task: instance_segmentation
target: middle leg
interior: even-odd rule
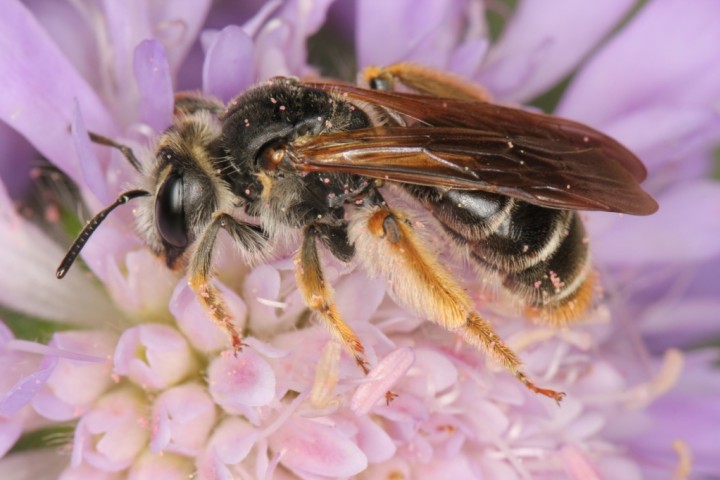
[[[368,364],[364,355],[364,349],[358,337],[342,319],[337,308],[332,299],[333,293],[331,288],[325,280],[317,250],[317,241],[320,236],[319,229],[312,224],[305,228],[302,245],[295,258],[297,283],[305,301],[309,308],[318,312],[325,321],[331,332],[342,345],[354,358],[356,362],[366,375],[369,371]]]

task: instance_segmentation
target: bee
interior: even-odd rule
[[[177,94],[173,123],[159,138],[152,162],[142,166],[128,148],[93,133],[92,140],[121,149],[145,182],[142,188],[126,191],[84,227],[58,268],[57,276],[62,279],[94,230],[114,208],[137,198],[138,230],[150,249],[172,268],[188,272],[190,286],[213,319],[226,330],[236,351],[243,343],[212,280],[212,255],[218,232],[223,228],[251,262],[265,257],[279,239],[302,237],[295,258],[297,283],[308,307],[320,316],[365,373],[369,370],[361,341],[341,317],[323,273],[319,252],[320,244],[343,263],[356,259],[369,273],[384,278],[398,300],[418,314],[463,337],[469,343],[493,356],[530,390],[560,401],[565,394],[538,386],[524,373],[521,361],[479,314],[470,296],[413,225],[411,214],[386,200],[394,190],[411,199],[437,219],[439,230],[483,272],[493,276],[536,321],[563,326],[576,320],[591,307],[595,281],[579,209],[646,215],[657,210],[657,204],[639,185],[647,173],[637,156],[608,136],[577,122],[491,103],[483,90],[450,74],[410,64],[399,64],[384,68],[369,68],[364,74],[370,88],[337,82],[312,82],[280,77],[254,86],[225,105],[199,93]]]

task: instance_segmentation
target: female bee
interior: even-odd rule
[[[399,190],[430,211],[454,244],[459,245],[482,271],[490,273],[525,306],[531,317],[556,325],[574,321],[588,309],[592,299],[593,278],[583,226],[576,210],[600,210],[643,215],[655,212],[658,204],[639,187],[646,169],[635,156],[612,138],[576,122],[488,103],[482,91],[447,74],[407,64],[366,71],[371,90],[343,83],[313,83],[278,77],[246,91],[226,105],[197,94],[181,94],[176,98],[174,122],[160,137],[153,162],[145,171],[126,149],[126,156],[146,180],[143,188],[126,192],[85,226],[58,269],[58,278],[65,274],[92,233],[113,208],[139,196],[139,229],[150,248],[173,268],[186,270],[199,300],[230,335],[235,350],[243,344],[211,279],[212,252],[219,229],[225,229],[251,261],[265,256],[275,241],[300,231],[303,237],[296,255],[296,279],[308,307],[318,312],[365,373],[368,369],[360,340],[341,318],[324,277],[317,247],[320,242],[342,262],[355,258],[369,271],[385,278],[399,300],[421,315],[464,337],[469,343],[490,353],[530,389],[559,401],[564,394],[537,386],[523,373],[521,361],[477,312],[468,294],[414,231],[409,214],[385,201],[389,189]],[[412,89],[413,94],[394,91],[396,81]],[[94,140],[115,146],[114,142],[95,135]]]

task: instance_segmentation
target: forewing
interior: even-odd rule
[[[300,171],[341,171],[387,180],[460,189],[474,189],[500,193],[539,205],[557,208],[612,211],[636,214],[650,214],[658,208],[656,203],[637,183],[645,174],[644,166],[635,156],[616,141],[589,127],[563,119],[485,103],[448,100],[409,94],[377,92],[344,85],[329,88],[336,91],[340,88],[355,100],[369,102],[407,118],[407,126],[394,126],[335,132],[310,138],[293,145],[293,155]]]

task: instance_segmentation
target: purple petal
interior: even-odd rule
[[[582,480],[601,480],[596,470],[587,457],[582,451],[575,447],[567,446],[560,450],[559,457],[568,476],[573,479]]]
[[[73,325],[88,325],[97,322],[98,318],[115,318],[117,312],[111,305],[103,291],[78,269],[72,269],[61,283],[52,275],[64,253],[53,239],[49,238],[41,229],[17,216],[1,183],[0,185],[0,271],[4,272],[0,277],[0,303],[9,308],[45,319],[63,321]],[[77,302],[77,292],[83,292],[83,302]]]
[[[71,133],[79,163],[83,176],[84,183],[102,204],[107,204],[111,201],[106,179],[102,166],[95,154],[83,120],[79,103],[75,100],[75,105],[71,127]]]
[[[101,470],[108,472],[119,472],[129,467],[146,447],[149,435],[147,425],[146,412],[147,406],[142,395],[135,389],[127,387],[112,391],[99,400],[93,409],[82,417],[76,427],[73,444],[72,465],[76,467],[85,462]]]
[[[109,134],[116,132],[117,128],[104,105],[95,93],[64,56],[29,11],[18,0],[9,0],[3,4],[4,9],[0,19],[0,70],[4,72],[3,81],[4,88],[0,92],[0,119],[26,137],[40,153],[66,172],[75,182],[82,183],[80,167],[69,153],[73,148],[70,135],[67,129],[72,120],[75,98],[81,104],[85,120],[96,130]]]
[[[621,116],[609,122],[603,127],[603,131],[621,142],[639,156],[648,168],[654,184],[672,184],[684,179],[694,178],[707,175],[711,162],[710,149],[720,141],[720,117],[712,105],[690,106],[671,104],[649,106]],[[651,123],[654,128],[647,128]]]
[[[114,262],[107,267],[106,286],[112,293],[113,299],[127,311],[164,312],[167,307],[167,302],[178,281],[176,273],[168,269],[164,261],[146,249],[133,250],[125,254],[124,268]],[[137,243],[137,239],[129,237],[124,246],[125,252],[133,243]],[[109,246],[100,240],[99,248]],[[129,231],[127,235],[133,235]],[[131,228],[131,224],[126,227]]]
[[[683,299],[679,301],[668,300],[651,305],[642,315],[638,321],[642,328],[643,336],[655,352],[661,352],[671,347],[690,347],[716,335],[718,330],[718,317],[720,310],[720,299],[711,297]]]
[[[343,319],[350,325],[360,325],[369,321],[376,313],[377,309],[385,297],[386,283],[372,279],[363,273],[354,273],[345,277],[337,284],[335,294],[335,302]],[[361,296],[357,292],[362,292]]]
[[[13,385],[0,399],[0,415],[11,417],[16,414],[33,399],[36,395],[44,386],[46,382],[57,366],[58,361],[58,357],[45,357],[36,371],[24,377]]]
[[[288,76],[294,73],[288,53],[292,47],[293,42],[292,29],[292,24],[287,21],[278,19],[274,19],[265,26],[258,35],[256,39],[256,79],[264,79],[276,76]]]
[[[270,444],[274,451],[285,451],[280,461],[282,465],[301,474],[305,473],[327,477],[348,477],[359,473],[367,467],[367,458],[357,445],[336,428],[307,419],[295,417],[289,421],[276,433],[271,436]]]
[[[262,406],[272,401],[275,396],[275,374],[272,368],[265,360],[252,350],[245,348],[242,352],[232,355],[223,355],[216,358],[208,368],[209,387],[213,400],[227,410],[232,412],[247,406]]]
[[[212,0],[175,0],[171,3],[163,2],[147,2],[150,19],[154,27],[153,31],[154,35],[164,46],[171,73],[176,75],[190,48],[195,44],[198,35],[204,24],[212,3]]]
[[[288,0],[283,2],[283,6],[277,14],[278,19],[285,21],[291,34],[284,46],[284,52],[291,74],[301,76],[305,74],[308,69],[306,63],[307,58],[306,43],[308,38],[319,30],[325,21],[329,7],[336,0],[316,0],[309,2],[302,0]],[[271,21],[266,24],[265,28],[272,27],[273,23],[278,23]]]
[[[68,457],[66,454],[60,454],[52,449],[34,449],[21,452],[17,452],[0,459],[0,478],[25,480],[36,479],[46,479],[77,480],[79,477],[71,478],[73,477],[66,478],[60,474],[67,465]],[[83,480],[97,480],[92,477],[82,477]]]
[[[250,86],[255,81],[255,46],[251,37],[240,27],[230,25],[217,34],[208,49],[203,68],[203,90],[217,97],[226,103]]]
[[[481,71],[475,78],[503,102],[521,102],[526,101],[548,89],[558,82],[574,69],[583,57],[589,53],[617,24],[634,4],[634,0],[616,0],[587,3],[570,0],[558,0],[551,2],[520,2],[502,36],[497,43],[490,48]]]
[[[457,456],[459,457],[448,459],[435,459],[427,464],[417,468],[413,477],[419,480],[430,480],[442,478],[453,479],[462,479],[485,478],[485,477],[479,477],[472,467],[467,456]],[[508,477],[503,477],[489,476],[486,478],[510,478]]]
[[[372,463],[380,463],[388,460],[395,455],[397,448],[388,432],[377,422],[370,416],[365,415],[357,417],[356,421],[358,429],[357,438],[357,443],[367,457],[368,461]]]
[[[33,407],[40,414],[47,418],[59,421],[64,421],[76,418],[89,408],[112,384],[110,359],[117,339],[115,335],[109,332],[89,330],[56,333],[48,347],[57,350],[58,366],[47,382],[46,388],[33,401]]]
[[[163,389],[176,383],[184,378],[196,368],[194,357],[187,342],[176,330],[169,326],[158,324],[143,324],[124,331],[119,340],[114,355],[114,364],[115,370],[118,374],[127,376],[142,387],[150,389]]]
[[[253,330],[261,333],[274,331],[280,322],[277,312],[277,307],[272,304],[279,301],[281,274],[274,268],[268,265],[262,265],[253,269],[251,273],[246,277],[243,287],[242,296],[246,300],[248,309],[248,322]]]
[[[23,430],[23,421],[19,416],[9,417],[2,416],[0,419],[0,458],[4,457],[6,453],[10,450],[21,435]]]
[[[615,223],[605,219],[603,228],[595,232],[593,222],[587,222],[593,241],[593,253],[598,262],[607,265],[638,266],[656,263],[679,264],[702,261],[720,255],[720,185],[716,182],[699,180],[692,182],[686,182],[659,197],[660,209],[656,214],[646,217],[616,217]],[[698,206],[704,207],[698,211]]]
[[[720,97],[720,29],[716,28],[715,20],[720,14],[720,4],[713,0],[699,0],[689,3],[682,0],[649,1],[633,20],[607,44],[578,74],[569,87],[557,112],[601,128],[619,116],[659,104],[706,106]]]
[[[150,448],[153,453],[168,452],[173,452],[189,456],[195,456],[206,443],[209,434],[214,425],[216,417],[215,406],[206,389],[198,384],[191,383],[178,386],[165,391],[153,402],[153,432],[151,439]]]
[[[163,132],[171,123],[174,102],[172,82],[170,75],[169,66],[163,46],[156,40],[150,39],[142,41],[135,49],[133,61],[134,73],[138,86],[140,98],[140,120],[153,128],[155,132]]]
[[[438,2],[434,0],[398,0],[391,2],[380,0],[364,0],[357,3],[356,46],[359,67],[363,68],[369,65],[387,65],[402,61],[414,61],[429,66],[441,68],[446,67],[447,59],[459,40],[460,26],[467,14],[462,1]]]
[[[131,3],[127,2],[110,2],[104,1],[102,5],[104,19],[106,23],[107,50],[104,54],[109,56],[109,63],[104,67],[113,87],[110,95],[116,116],[122,118],[124,124],[130,124],[137,119],[136,110],[139,104],[137,83],[129,81],[129,72],[133,72],[134,54],[136,48],[141,41],[152,37],[152,28],[150,23],[149,14],[144,2]]]
[[[23,198],[31,183],[31,172],[34,165],[34,159],[37,153],[29,142],[24,137],[4,123],[0,121],[0,183],[4,183],[8,190],[9,196],[13,199],[18,199]]]
[[[217,459],[224,464],[231,465],[239,463],[245,459],[255,444],[259,434],[258,430],[249,423],[237,417],[227,417],[221,424],[214,429],[209,444],[209,449],[213,451],[217,455]]]
[[[419,369],[423,374],[423,381],[427,383],[426,389],[430,395],[435,395],[449,388],[457,382],[459,374],[457,369],[446,355],[439,352],[423,348],[419,348],[415,350],[415,367]]]

